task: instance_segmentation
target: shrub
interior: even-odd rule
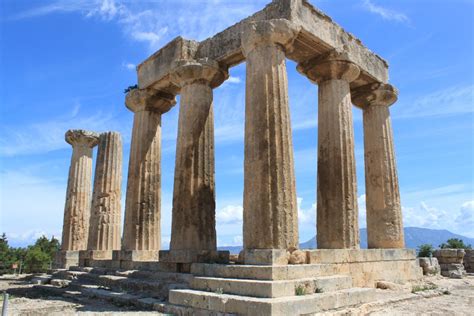
[[[464,242],[462,239],[454,238],[450,238],[452,239],[448,239],[446,243],[442,243],[442,244],[438,246],[443,249],[447,248],[458,249],[472,249],[470,244],[468,245],[464,244]]]
[[[432,257],[434,249],[432,245],[430,244],[423,244],[418,247],[418,257]]]
[[[138,85],[136,83],[135,85],[129,86],[125,89],[124,88],[124,93],[126,94],[131,91],[135,89],[138,89]]]
[[[300,285],[295,288],[295,293],[297,296],[301,296],[306,294],[306,290],[305,286],[301,285]]]

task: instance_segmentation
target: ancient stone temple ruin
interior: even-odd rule
[[[388,63],[305,0],[275,0],[262,10],[202,42],[177,37],[138,66],[138,88],[127,93],[125,105],[134,114],[123,229],[121,238],[120,195],[122,148],[120,135],[112,132],[100,134],[79,130],[68,131],[65,138],[73,147],[64,218],[63,241],[57,264],[63,268],[71,268],[78,278],[109,287],[112,292],[128,291],[137,303],[160,311],[181,314],[222,312],[246,315],[300,315],[360,304],[374,299],[374,288],[377,281],[404,283],[422,275],[416,264],[414,250],[405,249],[400,199],[389,107],[397,100],[397,90],[388,83]],[[243,219],[243,250],[237,259],[226,251],[218,251],[216,243],[214,156],[214,128],[213,93],[228,77],[228,69],[242,62],[246,62],[246,81]],[[298,249],[298,227],[294,164],[286,66],[286,58],[296,61],[299,72],[318,87],[318,99],[308,106],[318,106],[317,223],[317,249]],[[179,93],[180,97],[172,214],[171,242],[169,250],[160,250],[161,187],[161,122],[176,103],[175,98]],[[352,105],[363,111],[368,248],[360,250]],[[99,144],[94,186],[92,191],[92,148]]]

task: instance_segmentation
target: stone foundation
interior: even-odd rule
[[[311,250],[307,251],[309,264],[331,264],[334,268],[334,274],[347,274],[352,276],[354,286],[365,287],[375,287],[375,281],[382,280],[402,284],[412,280],[419,279],[422,275],[422,270],[418,265],[416,259],[415,250],[409,249],[363,249],[359,250],[343,249],[323,249],[319,250]]]
[[[440,266],[438,262],[437,258],[429,257],[422,257],[417,259],[420,266],[423,270],[423,274],[426,275],[439,275],[441,270]]]
[[[463,260],[463,264],[466,271],[466,272],[470,273],[474,273],[474,250],[470,249],[465,249],[465,255]]]
[[[463,259],[465,255],[465,249],[440,249],[434,251],[433,255],[438,259],[441,269],[441,275],[446,277],[453,278],[461,278],[465,275],[466,271],[464,270]]]
[[[55,258],[53,266],[56,268],[63,269],[68,269],[71,267],[75,266],[79,266],[79,255],[80,251],[59,251],[55,254]]]

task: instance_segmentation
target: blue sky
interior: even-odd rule
[[[3,0],[0,4],[0,231],[6,232],[13,244],[25,244],[41,234],[60,236],[71,147],[64,142],[64,132],[70,128],[82,128],[96,131],[117,130],[124,138],[124,177],[127,173],[132,121],[133,115],[124,106],[124,88],[136,83],[135,66],[176,36],[181,35],[190,39],[203,40],[264,7],[268,1],[131,1],[109,0],[47,1]],[[405,226],[448,229],[474,238],[474,116],[474,2],[466,0],[437,1],[385,0],[311,0],[313,4],[332,17],[336,22],[362,40],[365,45],[390,63],[390,82],[400,90],[399,101],[391,108],[398,165]],[[243,151],[245,73],[245,63],[230,69],[230,80],[215,90],[217,228],[219,245],[239,245],[242,239]],[[300,221],[300,241],[305,241],[315,235],[315,218],[317,131],[317,87],[295,71],[295,62],[287,62]],[[164,246],[169,243],[175,146],[178,110],[177,106],[163,117],[162,206],[162,231]],[[354,108],[360,225],[365,228],[365,200],[362,121],[360,111]]]

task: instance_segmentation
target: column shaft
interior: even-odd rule
[[[64,215],[61,250],[66,251],[86,250],[87,246],[91,202],[92,180],[92,149],[97,143],[98,135],[92,132],[81,130],[68,130],[65,136],[66,141],[73,146],[73,150],[69,172]]]
[[[97,155],[91,213],[89,231],[88,250],[119,250],[121,239],[121,191],[122,169],[122,142],[120,134],[116,132],[107,132],[100,135]]]
[[[160,225],[161,211],[161,112],[143,109],[135,112],[133,125],[127,185],[125,216],[123,244],[123,250],[159,250],[161,242],[161,229]]]
[[[356,170],[355,165],[352,107],[349,84],[346,80],[331,79],[319,83],[318,122],[318,157],[317,180],[317,238],[318,248],[359,248],[359,239]]]
[[[245,249],[287,249],[293,247],[298,247],[298,224],[291,127],[288,99],[288,88],[285,55],[282,47],[273,43],[256,47],[246,54],[247,64],[246,89],[244,184],[244,216],[243,220],[244,228],[243,235]]]
[[[364,139],[365,159],[367,225],[368,243],[368,248],[404,248],[404,237],[398,180],[396,168],[392,129],[388,106],[369,106],[363,110]]]
[[[214,148],[214,132],[213,109],[212,101],[213,97],[212,88],[205,82],[195,82],[182,86],[181,93],[175,171],[172,221],[171,250],[216,250],[215,209]]]

